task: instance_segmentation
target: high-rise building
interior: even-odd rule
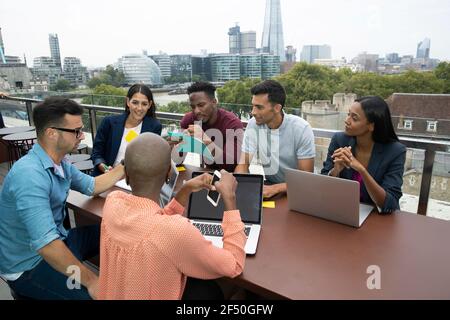
[[[416,58],[429,59],[430,57],[430,47],[431,41],[429,38],[425,38],[423,41],[419,42],[418,46],[417,47],[417,53]]]
[[[310,64],[314,63],[315,58],[316,59],[331,59],[331,47],[328,45],[305,45],[302,50],[300,58],[300,61],[309,63]]]
[[[240,53],[240,47],[241,41],[240,39],[241,35],[240,28],[237,24],[235,27],[230,28],[228,33],[229,37],[229,53],[232,54],[236,54]]]
[[[292,46],[287,46],[285,52],[286,62],[296,62],[296,57],[297,49],[296,49]]]
[[[0,29],[0,63],[6,63],[5,55],[5,51],[4,44],[2,37],[1,28]]]
[[[60,50],[58,36],[57,34],[49,34],[49,41],[51,56],[54,60],[55,64],[61,69],[62,65],[61,64]]]
[[[285,61],[285,51],[282,20],[281,11],[280,0],[266,0],[266,7],[264,25],[263,33],[262,38],[262,52],[271,54],[279,56],[281,62]]]
[[[257,52],[256,45],[256,31],[250,31],[240,32],[240,28],[237,24],[235,27],[230,28],[228,33],[229,37],[229,54],[254,54]]]
[[[240,41],[241,39],[240,46],[240,54],[255,54],[257,50],[256,47],[256,32],[254,31],[247,31],[245,32],[241,32]]]

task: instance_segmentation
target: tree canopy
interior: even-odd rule
[[[59,79],[56,83],[55,85],[51,86],[51,91],[62,91],[60,92],[68,91],[74,88],[71,84],[69,80],[63,79]]]
[[[88,87],[92,89],[96,88],[98,85],[103,84],[110,85],[115,87],[119,87],[123,85],[125,82],[125,78],[123,72],[116,69],[112,66],[108,65],[105,70],[101,72],[99,76],[95,77],[94,77],[88,81]]]
[[[109,106],[120,107],[124,106],[127,91],[121,88],[117,88],[111,85],[104,84],[100,84],[92,91],[92,95],[87,96],[82,99],[82,104],[89,104],[105,106]]]
[[[442,62],[433,72],[419,72],[411,70],[399,75],[382,75],[365,72],[353,72],[349,69],[343,69],[336,71],[328,67],[303,63],[298,63],[287,73],[274,78],[284,86],[287,94],[287,107],[296,108],[300,107],[303,101],[314,100],[331,100],[335,93],[354,93],[360,96],[376,95],[386,99],[394,93],[428,93],[433,94],[450,93],[450,63]],[[220,103],[251,104],[251,87],[262,80],[256,79],[244,79],[239,81],[228,81],[223,88],[217,89]]]

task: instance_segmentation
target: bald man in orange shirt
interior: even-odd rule
[[[222,226],[224,232],[222,249],[215,247],[182,214],[187,203],[190,193],[211,188],[212,175],[204,174],[186,182],[175,198],[163,209],[159,207],[160,190],[170,173],[170,146],[165,140],[155,134],[144,133],[133,141],[126,150],[125,159],[126,178],[132,190],[131,194],[119,191],[111,193],[106,199],[101,228],[99,299],[165,299],[176,300],[188,297],[194,299],[197,292],[201,299],[224,297],[221,295],[204,295],[196,282],[196,292],[189,292],[190,282],[195,283],[199,278],[204,280],[238,276],[244,270],[246,237],[239,210],[237,210],[235,194],[237,182],[233,175],[223,170],[221,180],[215,183],[215,189],[221,194],[225,207]],[[205,282],[210,288],[212,283]]]

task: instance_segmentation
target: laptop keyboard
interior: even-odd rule
[[[199,223],[193,223],[194,226],[199,229],[203,236],[216,236],[223,237],[223,230],[221,226],[222,225],[218,225]],[[250,231],[251,227],[245,227],[244,232],[247,237],[249,236]]]

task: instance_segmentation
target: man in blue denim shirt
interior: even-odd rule
[[[75,102],[68,99],[53,97],[36,106],[32,113],[37,135],[37,142],[28,154],[16,162],[6,177],[0,195],[0,276],[8,281],[11,288],[19,295],[36,299],[86,299],[95,298],[98,279],[96,275],[80,262],[99,253],[99,225],[72,229],[68,232],[62,224],[66,215],[65,204],[70,189],[89,195],[99,194],[107,190],[123,177],[124,169],[121,164],[107,174],[94,178],[81,172],[63,158],[68,154],[75,151],[84,138],[82,118],[83,108]],[[67,277],[79,275],[78,283],[74,283]]]

